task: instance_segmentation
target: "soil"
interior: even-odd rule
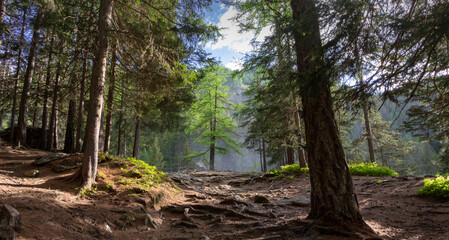
[[[57,173],[51,170],[51,165],[35,166],[31,163],[38,157],[47,155],[47,152],[32,149],[24,150],[17,150],[0,143],[0,204],[10,204],[22,214],[22,230],[16,234],[16,239],[189,239],[351,239],[344,236],[333,236],[331,231],[326,235],[319,236],[313,231],[307,233],[308,238],[299,238],[300,230],[311,222],[306,219],[310,206],[310,186],[308,176],[298,176],[294,178],[274,178],[258,173],[212,172],[191,172],[175,173],[169,175],[179,187],[169,191],[155,191],[144,193],[134,193],[117,188],[112,191],[99,191],[89,196],[78,196],[77,184],[65,181],[60,178],[74,173],[75,169]],[[355,187],[363,217],[368,224],[384,239],[449,239],[449,203],[436,200],[416,197],[414,193],[423,186],[422,177],[408,176],[406,177],[353,177]],[[109,165],[100,164],[99,171],[105,173],[114,173]],[[39,170],[39,175],[33,179],[23,175],[30,170]],[[106,182],[114,179],[102,179]]]

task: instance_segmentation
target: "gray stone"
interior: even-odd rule
[[[34,164],[34,165],[39,166],[41,166],[53,161],[61,158],[67,156],[67,154],[63,153],[51,153],[49,154],[35,159]]]
[[[280,200],[278,203],[280,205],[288,205],[302,207],[309,207],[310,205],[310,198],[306,197],[295,197],[293,198]]]
[[[203,234],[200,238],[200,240],[210,240],[210,238],[208,236],[204,235]]]
[[[20,225],[21,215],[16,209],[11,206],[7,204],[4,204],[1,210],[0,215],[0,221],[2,225],[4,224],[9,226],[13,228],[17,231],[21,230],[20,229]]]
[[[40,170],[32,169],[34,170],[29,170],[24,173],[25,178],[26,177],[33,178],[38,177],[40,172],[38,171]]]

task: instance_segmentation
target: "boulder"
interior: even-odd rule
[[[35,159],[34,164],[34,165],[39,166],[41,166],[66,156],[68,154],[62,153],[51,153],[49,154]]]

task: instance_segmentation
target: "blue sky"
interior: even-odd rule
[[[210,42],[206,44],[206,50],[212,54],[212,56],[216,57],[221,60],[222,64],[227,67],[233,69],[239,69],[240,67],[241,58],[247,53],[252,50],[251,41],[254,37],[254,33],[239,33],[239,29],[237,23],[231,20],[232,17],[236,16],[237,12],[234,7],[229,7],[223,4],[215,3],[212,6],[212,10],[206,16],[206,21],[214,23],[218,25],[222,30],[219,32],[224,36],[214,43]],[[257,38],[258,41],[263,40],[270,32],[269,28],[265,28]]]

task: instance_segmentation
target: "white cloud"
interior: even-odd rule
[[[238,59],[234,59],[234,60],[226,64],[225,67],[226,67],[232,70],[241,70],[243,67],[243,63],[242,61]]]
[[[210,42],[205,46],[212,50],[222,49],[226,47],[230,50],[240,53],[244,53],[248,52],[252,50],[251,41],[254,37],[254,32],[249,32],[239,33],[239,28],[236,22],[231,20],[232,18],[236,16],[238,12],[235,8],[231,6],[221,17],[218,26],[221,30],[222,37],[215,43]],[[256,40],[261,41],[267,36],[271,34],[270,27],[264,27]]]

